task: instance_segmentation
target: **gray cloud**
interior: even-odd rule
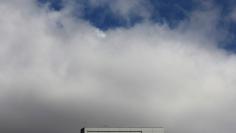
[[[17,1],[0,1],[0,36],[1,40],[0,59],[0,114],[0,132],[40,132],[47,132],[70,133],[78,132],[82,126],[159,126],[164,126],[167,133],[178,132],[190,133],[209,132],[235,132],[234,104],[235,98],[236,63],[235,56],[217,48],[219,34],[224,32],[216,29],[215,23],[219,18],[216,10],[212,9],[204,12],[197,11],[192,14],[190,21],[183,22],[177,29],[169,29],[168,26],[144,22],[128,29],[120,28],[103,32],[92,26],[84,20],[76,19],[70,16],[67,9],[59,12],[55,12],[38,8],[33,2],[25,0],[25,4],[21,4]]]

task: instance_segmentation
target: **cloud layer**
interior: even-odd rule
[[[216,23],[219,18],[217,10],[213,9],[193,12],[189,21],[184,21],[175,29],[171,29],[165,24],[161,25],[146,21],[131,28],[120,28],[109,30],[105,32],[101,31],[84,20],[79,18],[75,18],[69,14],[69,7],[61,11],[51,11],[46,8],[37,7],[36,2],[25,0],[21,2],[15,1],[0,1],[0,36],[1,40],[0,59],[0,123],[0,132],[23,132],[28,133],[32,132],[47,133],[51,132],[66,133],[78,132],[82,126],[113,126],[164,126],[167,133],[188,133],[211,132],[219,133],[236,131],[235,126],[236,120],[234,116],[235,109],[236,65],[236,58],[234,54],[230,54],[218,48],[217,44],[220,40],[224,31],[218,28]],[[123,15],[133,8],[126,7],[120,11]]]

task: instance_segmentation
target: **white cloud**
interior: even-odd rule
[[[235,132],[234,126],[236,122],[234,117],[235,107],[234,103],[235,99],[236,61],[235,55],[230,55],[216,47],[217,33],[213,23],[208,27],[209,22],[216,22],[216,18],[207,17],[201,12],[194,13],[190,22],[186,22],[177,29],[170,29],[166,26],[145,22],[128,29],[120,28],[103,32],[92,26],[82,19],[76,21],[65,12],[52,12],[37,8],[34,4],[20,6],[17,1],[9,2],[2,1],[0,5],[0,29],[1,48],[0,53],[0,112],[1,132],[73,132],[77,132],[81,126],[164,126],[168,132],[189,132],[193,133],[202,132]],[[211,38],[205,35],[209,33],[213,34]],[[215,14],[210,12],[204,13]]]

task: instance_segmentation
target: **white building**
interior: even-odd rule
[[[155,127],[147,128],[139,127],[141,128],[137,127],[139,128],[83,128],[81,129],[81,133],[164,133],[164,128],[160,127]]]

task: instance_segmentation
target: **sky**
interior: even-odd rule
[[[0,0],[0,124],[0,132],[7,133],[78,133],[82,127],[165,127],[165,133],[236,133],[236,119],[235,115],[236,107],[236,37],[236,1],[230,0],[103,0]]]

